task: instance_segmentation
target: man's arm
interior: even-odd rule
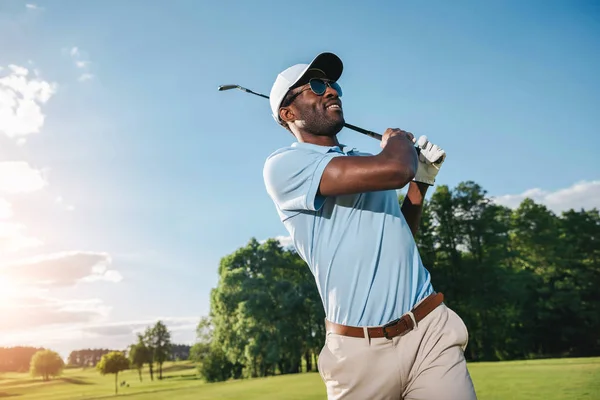
[[[419,149],[418,168],[414,180],[410,183],[408,191],[402,205],[401,210],[415,238],[420,224],[424,199],[428,188],[434,185],[436,177],[446,157],[445,151],[438,146],[428,141],[427,137],[423,135],[417,141],[417,145]]]
[[[401,207],[401,210],[407,222],[414,237],[416,237],[422,213],[424,199],[429,185],[425,183],[417,182],[412,181],[409,185],[408,191]]]
[[[399,129],[386,129],[381,142],[382,152],[374,156],[348,157],[337,157],[331,160],[325,168],[321,177],[319,188],[319,194],[323,196],[333,196],[383,190],[398,189],[405,186],[414,179],[418,165],[417,153],[414,144],[414,135]]]

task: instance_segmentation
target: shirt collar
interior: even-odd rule
[[[349,154],[353,152],[357,151],[357,149],[340,143],[340,146],[326,146],[318,145],[310,143],[302,142],[295,142],[290,146],[297,148],[304,148],[316,151],[325,154],[329,152],[336,152],[345,154]]]

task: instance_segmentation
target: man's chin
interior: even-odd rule
[[[345,121],[342,113],[337,114],[339,115],[332,116],[328,116],[322,119],[312,126],[309,126],[313,124],[307,124],[306,128],[310,132],[315,135],[320,136],[333,137],[337,135],[344,127]]]
[[[331,135],[333,136],[339,133],[344,127],[345,121],[343,117],[343,115],[342,115],[334,121],[331,128],[332,132],[335,132]]]
[[[332,121],[332,123],[322,127],[320,131],[316,133],[316,135],[321,136],[333,137],[335,136],[343,129],[344,125],[344,121],[342,120],[340,121]]]

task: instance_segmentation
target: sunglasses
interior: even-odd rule
[[[340,86],[337,82],[328,81],[323,79],[317,78],[313,78],[309,80],[309,88],[306,88],[298,92],[291,96],[282,103],[282,108],[290,105],[296,97],[306,90],[310,89],[317,95],[322,96],[326,91],[329,86],[337,92],[339,97],[342,97],[342,90]]]

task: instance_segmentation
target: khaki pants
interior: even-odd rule
[[[391,339],[381,338],[359,338],[344,336],[328,332],[326,336],[325,344],[318,358],[318,369],[325,384],[328,400],[377,400],[381,399],[412,400],[475,400],[476,396],[471,378],[466,365],[464,354],[468,341],[468,331],[462,319],[452,310],[443,303],[421,320],[415,329],[402,336],[397,336]]]

